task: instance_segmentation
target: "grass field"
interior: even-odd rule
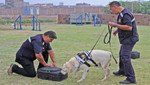
[[[60,82],[56,82],[47,80],[43,80],[36,78],[38,77],[32,78],[25,77],[15,74],[11,76],[7,75],[7,70],[9,67],[11,63],[16,63],[14,62],[15,58],[15,55],[17,51],[20,47],[23,42],[30,36],[32,36],[40,33],[44,33],[45,31],[52,30],[56,32],[58,36],[58,39],[54,40],[51,44],[52,47],[55,52],[57,66],[60,67],[71,58],[76,56],[77,53],[86,51],[91,49],[95,43],[99,35],[102,31],[104,29],[105,29],[104,33],[100,40],[95,48],[96,49],[100,49],[110,51],[110,46],[103,43],[103,38],[107,31],[107,27],[106,25],[102,25],[102,27],[95,27],[91,25],[77,26],[73,25],[61,24],[42,24],[41,27],[42,31],[31,31],[32,28],[28,28],[27,26],[25,30],[13,30],[13,27],[11,27],[7,25],[0,25],[0,85],[119,85],[119,81],[121,81],[125,79],[124,75],[119,77],[113,75],[112,72],[118,70],[118,64],[115,64],[115,63],[112,57],[110,69],[111,71],[111,77],[106,80],[106,81],[102,82],[100,81],[104,76],[102,69],[91,67],[91,68],[86,78],[83,82],[79,83],[75,82],[81,77],[82,73],[83,72],[79,73],[79,75],[78,79],[74,79],[74,74],[69,74],[68,78],[65,80]],[[140,40],[135,46],[133,50],[141,52],[140,53],[140,57],[141,58],[132,60],[132,62],[135,72],[137,81],[137,85],[150,85],[150,54],[149,56],[150,50],[150,38],[149,40],[150,34],[150,26],[138,26],[138,31],[140,36]],[[117,60],[119,59],[118,56],[119,49],[120,45],[118,41],[118,37],[116,36],[112,36],[112,40],[111,41],[113,53]],[[35,64],[36,69],[38,65],[38,63],[37,59],[34,62]],[[49,60],[49,63],[51,63],[51,60]]]

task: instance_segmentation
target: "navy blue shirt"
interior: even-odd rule
[[[130,15],[126,14],[124,16],[123,22],[124,24],[132,27],[132,24]]]
[[[39,54],[39,53],[43,54],[41,53],[47,53],[48,50],[52,50],[52,49],[49,43],[44,43],[44,41],[42,35],[43,34],[41,34],[31,37],[24,42],[21,47],[16,54],[17,57],[24,57],[32,61],[36,59],[35,54],[35,53]]]
[[[127,9],[125,8],[118,16],[117,20],[117,24],[123,25],[127,25],[132,27],[132,30],[123,30],[119,28],[118,29],[118,34],[119,40],[121,44],[135,44],[139,39],[136,26],[135,19],[131,12]]]
[[[40,42],[36,40],[35,40],[31,42],[33,43],[32,44],[34,48],[34,53],[38,54],[41,53],[42,53],[48,50],[52,50],[52,49],[49,43],[48,44]],[[44,48],[45,47],[47,48]]]

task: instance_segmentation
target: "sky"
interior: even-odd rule
[[[29,2],[31,4],[44,3],[53,3],[53,5],[59,5],[60,2],[63,2],[65,6],[66,5],[76,5],[76,3],[87,3],[93,5],[100,5],[105,6],[109,4],[109,2],[114,1],[114,0],[24,0],[24,2]],[[115,0],[117,1],[140,1],[138,0]],[[0,3],[5,3],[5,0],[0,0]],[[150,0],[139,0],[142,1],[150,1]]]

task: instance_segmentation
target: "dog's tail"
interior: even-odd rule
[[[111,52],[110,53],[110,61],[109,66],[111,66],[111,57],[113,56]]]

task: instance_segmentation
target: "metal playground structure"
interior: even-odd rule
[[[98,14],[93,14],[88,12],[86,13],[71,13],[69,17],[70,18],[69,21],[70,19],[70,24],[76,24],[77,26],[81,25],[79,26],[83,26],[83,24],[94,24],[94,26],[101,26],[101,19],[96,15]]]
[[[40,21],[35,17],[37,16],[33,16],[32,19],[32,26],[33,26],[32,30],[35,31],[41,31],[40,26]],[[22,30],[23,29],[22,26],[22,19],[21,15],[15,20],[14,25],[14,29],[17,30]]]
[[[40,26],[40,21],[38,19],[39,11],[39,7],[33,6],[34,7],[24,6],[23,9],[23,15],[25,15],[25,23],[27,27],[27,16],[30,15],[31,17],[31,21],[30,21],[32,28],[33,31],[41,31]],[[17,30],[22,30],[23,29],[22,26],[22,16],[20,16],[22,15],[18,16],[14,22],[14,29]]]

